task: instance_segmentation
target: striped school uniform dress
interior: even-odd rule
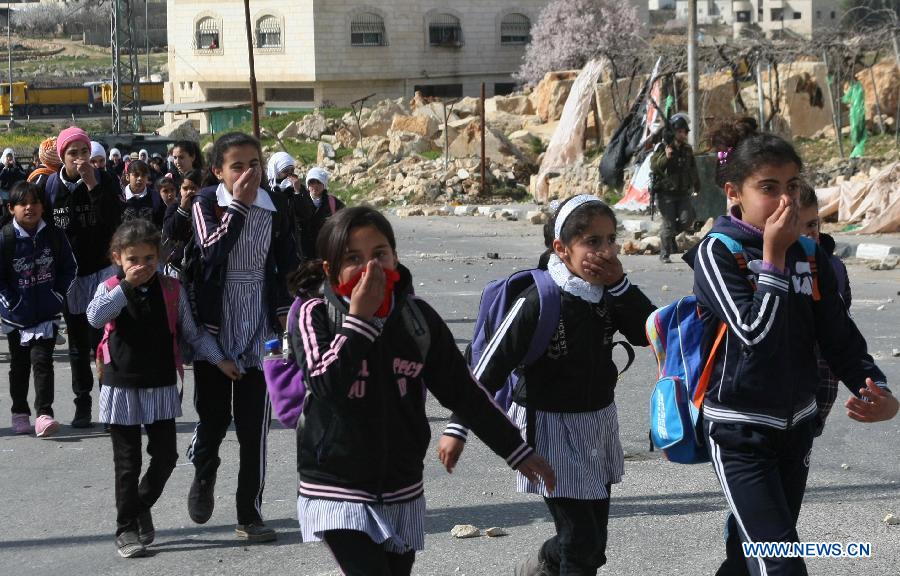
[[[374,504],[309,498],[298,496],[297,509],[303,541],[308,542],[321,541],[325,532],[331,530],[351,530],[365,533],[373,542],[383,545],[386,552],[400,554],[411,551],[420,551],[424,549],[424,524],[426,505],[425,495],[421,495],[416,499],[406,502],[394,504]]]
[[[613,403],[598,411],[574,413],[564,413],[535,411],[535,449],[553,469],[556,475],[556,488],[552,494],[548,493],[542,481],[533,482],[517,472],[517,492],[535,494],[545,497],[597,500],[610,498],[605,486],[620,482],[624,473],[624,455],[620,441],[616,405]],[[520,429],[523,439],[527,439],[527,412],[525,407],[512,403],[507,415]]]
[[[99,402],[99,419],[101,423],[130,426],[148,424],[161,420],[174,419],[182,415],[181,398],[177,385],[165,386],[153,388],[131,388],[111,386],[101,386]],[[180,333],[183,341],[191,346],[196,358],[218,363],[222,358],[214,339],[210,335],[195,324],[186,293],[182,287],[180,291],[178,307]],[[117,287],[110,291],[105,282],[97,286],[96,294],[88,309],[89,317],[97,323],[107,323],[115,319],[127,304],[125,295],[121,288]]]
[[[265,341],[274,337],[268,318],[268,310],[265,295],[265,267],[271,241],[272,212],[276,209],[267,195],[251,206],[241,235],[228,257],[227,272],[223,298],[221,327],[216,337],[226,357],[234,358],[239,370],[244,371],[250,368],[262,369]]]

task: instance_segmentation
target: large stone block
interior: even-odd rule
[[[578,70],[570,71],[548,72],[535,88],[529,97],[535,112],[545,122],[559,120],[575,79],[578,74]]]
[[[399,115],[394,116],[390,130],[393,132],[404,132],[413,133],[428,139],[432,139],[439,132],[439,125],[436,119],[430,116],[404,116]]]

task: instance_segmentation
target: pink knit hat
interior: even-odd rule
[[[82,129],[76,126],[68,127],[60,133],[57,139],[56,145],[58,153],[61,159],[63,157],[68,146],[75,142],[82,142],[89,147],[91,146],[91,142],[87,133]]]

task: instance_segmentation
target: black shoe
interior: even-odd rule
[[[133,530],[129,530],[118,536],[115,541],[118,554],[124,558],[132,558],[145,556],[147,552],[146,549],[139,539],[138,533]]]
[[[235,530],[236,536],[240,539],[258,543],[276,541],[277,535],[274,529],[267,527],[262,521],[258,521],[247,524],[238,524]]]
[[[207,522],[213,514],[214,506],[214,490],[216,478],[215,473],[208,479],[199,479],[195,472],[195,476],[189,491],[188,500],[188,509],[189,515],[194,522],[199,524],[203,524]]]
[[[541,557],[540,552],[534,553],[516,567],[514,571],[514,576],[551,576],[551,572]]]
[[[672,263],[672,262],[669,256],[663,256],[665,257],[660,257],[660,261],[663,263],[668,264]]]
[[[137,516],[138,538],[141,544],[148,547],[155,539],[155,528],[152,520],[152,516],[149,509]]]
[[[71,428],[89,428],[93,426],[91,419],[91,411],[90,407],[82,408],[76,408],[75,416],[71,423]]]

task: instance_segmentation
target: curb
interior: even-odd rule
[[[900,256],[900,246],[894,246],[887,244],[862,242],[864,243],[855,244],[843,242],[837,242],[834,253],[843,259],[850,258],[856,258],[866,260],[880,261],[892,255]]]

